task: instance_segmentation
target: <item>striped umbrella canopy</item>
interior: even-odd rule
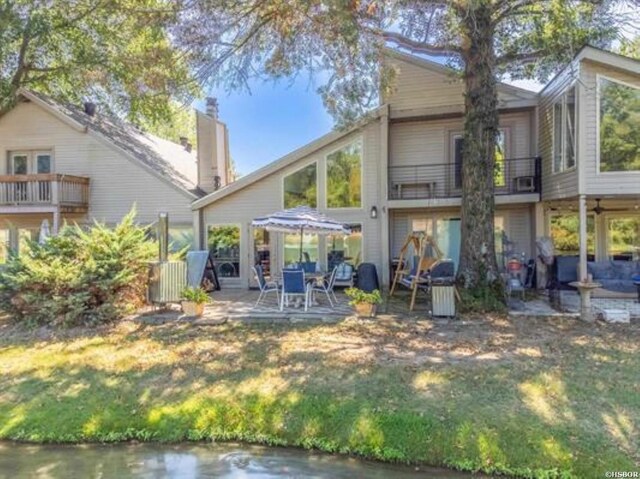
[[[350,229],[344,224],[334,220],[314,209],[307,206],[300,206],[284,210],[262,217],[257,218],[252,221],[253,228],[264,228],[269,231],[285,233],[299,233],[301,237],[300,246],[300,262],[302,262],[303,250],[303,234],[306,233],[323,235],[336,234],[350,234]]]

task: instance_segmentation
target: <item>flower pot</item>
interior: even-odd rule
[[[376,313],[376,304],[366,303],[358,303],[355,305],[355,309],[358,316],[363,317],[374,317]]]
[[[203,315],[204,311],[205,303],[198,303],[190,301],[181,301],[182,310],[185,315],[198,317]]]

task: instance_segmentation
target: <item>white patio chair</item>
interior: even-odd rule
[[[337,265],[331,273],[328,280],[325,278],[320,281],[315,282],[312,286],[311,291],[311,295],[314,292],[320,292],[325,293],[328,299],[331,306],[334,307],[334,300],[336,305],[338,302],[337,298],[335,295],[334,290],[338,269]]]
[[[274,281],[266,281],[264,277],[262,266],[258,265],[252,267],[255,276],[259,286],[260,292],[259,296],[254,306],[257,307],[262,299],[270,292],[275,292],[277,299],[277,304],[281,303],[280,302],[279,293],[279,285]]]

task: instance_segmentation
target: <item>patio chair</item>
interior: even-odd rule
[[[354,268],[351,264],[343,262],[339,264],[336,268],[336,276],[334,284],[336,286],[341,286],[352,287],[354,283],[353,280],[353,276]]]
[[[325,278],[314,283],[311,288],[310,293],[311,294],[316,291],[325,293],[330,303],[331,307],[334,307],[334,300],[336,305],[338,302],[336,295],[335,297],[334,289],[337,273],[338,267],[335,267],[331,273],[328,280]]]
[[[283,281],[282,292],[280,299],[280,311],[284,310],[285,301],[288,306],[289,298],[293,296],[304,297],[305,306],[304,307],[305,313],[308,309],[309,301],[309,289],[307,286],[305,279],[304,271],[300,270],[293,271],[284,269],[282,272],[282,277]]]
[[[254,306],[257,307],[262,299],[266,296],[267,293],[275,291],[278,304],[280,303],[279,292],[279,285],[274,281],[266,281],[264,276],[263,269],[261,265],[257,265],[252,267],[255,276],[259,286],[260,292],[259,296]]]

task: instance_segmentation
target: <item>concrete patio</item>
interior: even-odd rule
[[[316,304],[309,307],[308,311],[304,312],[304,303],[296,307],[293,302],[281,312],[274,293],[269,293],[263,298],[258,306],[255,305],[259,295],[259,290],[235,289],[223,289],[212,293],[212,302],[205,307],[205,314],[193,322],[200,324],[213,324],[227,320],[258,321],[314,321],[335,322],[355,314],[353,308],[348,304],[349,300],[340,289],[335,291],[339,303],[332,307],[324,294],[316,293]]]
[[[578,291],[560,291],[560,306],[557,310],[551,306],[548,296],[542,294],[534,298],[529,298],[524,301],[514,298],[510,299],[509,306],[509,314],[515,316],[551,316],[580,317],[580,297]],[[627,298],[616,298],[594,297],[591,299],[592,305],[592,312],[596,318],[601,319],[604,310],[622,310],[629,311],[632,320],[636,320],[640,319],[640,304],[637,299]]]

